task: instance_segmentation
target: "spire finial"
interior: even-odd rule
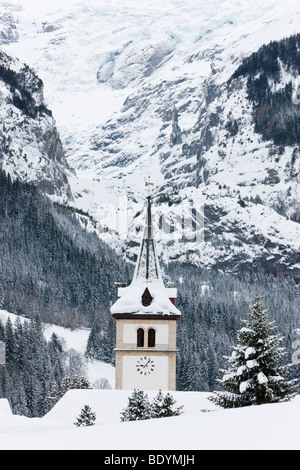
[[[152,229],[152,225],[151,204],[151,195],[148,195],[147,198],[148,202],[147,213],[147,226],[146,245],[146,278],[148,281],[149,275],[149,264],[150,246],[150,242],[152,238],[152,232],[151,234]]]
[[[148,198],[150,195],[150,186],[154,186],[154,183],[152,182],[150,182],[150,175],[148,176],[149,180],[144,183],[148,186]]]

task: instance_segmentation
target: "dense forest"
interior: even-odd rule
[[[247,77],[247,86],[248,98],[253,104],[255,132],[261,134],[264,140],[272,140],[275,145],[292,145],[300,143],[300,120],[299,105],[293,102],[293,80],[300,75],[300,34],[298,33],[287,38],[264,45],[256,52],[245,58],[229,80],[229,84],[234,79],[241,77]],[[283,75],[292,77],[283,86],[279,84],[283,82]]]
[[[69,374],[73,374],[66,365],[66,358],[61,345],[55,335],[48,343],[43,336],[43,323],[52,323],[73,329],[79,327],[91,327],[95,319],[101,317],[103,324],[102,331],[113,328],[109,337],[114,337],[114,326],[108,309],[116,294],[116,288],[113,283],[117,279],[129,279],[130,267],[93,233],[89,232],[82,228],[75,211],[53,203],[33,185],[22,183],[18,180],[13,181],[4,171],[0,172],[0,309],[4,309],[19,316],[20,320],[13,326],[9,320],[5,325],[0,324],[0,339],[6,344],[6,366],[0,366],[0,397],[7,397],[14,413],[20,413],[29,416],[41,416],[52,407],[51,390],[53,386],[59,387],[63,378]]]
[[[52,408],[51,398],[51,391],[54,386],[59,387],[63,378],[68,372],[65,366],[65,357],[62,346],[55,334],[53,334],[51,339],[48,343],[44,337],[42,324],[38,316],[29,321],[22,322],[20,316],[13,326],[9,318],[4,327],[0,322],[0,340],[4,341],[6,346],[6,362],[5,366],[0,366],[0,397],[4,397],[8,398],[13,413],[33,417],[42,416]]]
[[[231,354],[231,347],[236,344],[236,332],[243,326],[240,320],[245,319],[256,294],[261,294],[265,307],[269,309],[270,319],[275,322],[278,331],[283,337],[283,345],[287,351],[286,361],[290,362],[293,350],[293,343],[297,336],[296,330],[299,326],[299,288],[292,277],[288,278],[275,277],[271,274],[247,271],[233,274],[223,272],[216,270],[209,270],[189,265],[181,265],[173,264],[168,267],[168,275],[177,282],[178,294],[176,305],[182,312],[182,316],[178,324],[177,344],[178,348],[177,369],[177,389],[182,390],[217,390],[216,378],[220,378],[220,368],[226,368],[226,362],[223,356]],[[294,366],[291,373],[296,377],[299,373],[298,366]]]
[[[53,204],[32,185],[14,181],[2,171],[0,173],[0,307],[14,313],[31,318],[38,312],[42,321],[73,328],[80,326],[90,327],[96,314],[108,315],[110,302],[115,298],[116,290],[113,282],[119,278],[128,279],[129,275],[126,263],[93,233],[84,230],[73,212],[57,204]]]

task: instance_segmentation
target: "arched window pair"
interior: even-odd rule
[[[137,331],[137,347],[144,347],[145,343],[145,332],[143,328],[139,328]],[[148,331],[147,336],[148,341],[147,343],[148,347],[155,347],[155,339],[156,333],[154,329],[152,328],[151,327]]]

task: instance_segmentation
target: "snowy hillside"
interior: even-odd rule
[[[177,200],[192,204],[197,211],[204,207],[204,243],[183,244],[168,238],[159,243],[159,250],[167,257],[235,270],[242,266],[263,266],[265,270],[300,277],[298,208],[299,196],[299,160],[296,144],[278,146],[255,131],[253,121],[254,108],[247,94],[245,78],[236,79],[229,86],[227,82],[244,59],[264,45],[299,32],[300,5],[296,0],[255,2],[208,1],[183,3],[176,0],[142,5],[136,0],[124,3],[118,0],[109,3],[92,0],[82,3],[66,0],[45,5],[34,0],[27,0],[25,4],[12,0],[1,4],[5,14],[1,17],[3,50],[33,67],[44,82],[46,102],[55,117],[69,165],[75,172],[69,179],[76,206],[88,212],[98,220],[100,234],[107,237],[107,228],[120,231],[119,209],[124,198],[128,203],[126,216],[130,224],[141,207],[147,191],[145,181],[149,179],[155,183],[154,195],[169,195],[169,202],[158,205],[161,212],[167,213],[175,192]],[[279,90],[292,80],[298,80],[296,71],[291,73],[283,66],[280,80],[274,89]],[[183,209],[179,203],[173,215],[182,215]],[[174,105],[178,113],[174,120]]]
[[[5,450],[109,450],[115,451],[119,455],[118,450],[222,450],[300,450],[299,414],[300,396],[295,397],[292,402],[248,407],[230,410],[217,409],[207,400],[208,394],[203,392],[173,392],[176,404],[185,406],[182,416],[120,423],[120,413],[127,404],[131,391],[101,390],[72,390],[67,393],[48,414],[41,418],[28,418],[10,415],[7,400],[0,400],[0,449]],[[90,427],[77,427],[73,424],[85,404],[89,404],[91,408],[96,414],[96,424]]]

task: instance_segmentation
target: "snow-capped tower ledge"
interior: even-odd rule
[[[133,314],[137,315],[142,314],[171,315],[180,316],[180,311],[175,307],[174,302],[177,295],[177,288],[167,288],[164,286],[156,252],[155,241],[153,237],[153,233],[151,209],[151,196],[148,196],[148,201],[144,233],[136,266],[132,282],[128,287],[118,289],[118,294],[119,298],[111,308],[112,316],[128,314]]]
[[[132,282],[128,287],[118,289],[118,299],[111,308],[111,314],[116,320],[116,389],[165,390],[175,390],[176,366],[176,324],[181,315],[174,303],[177,292],[177,288],[165,288],[159,266],[153,235],[151,208],[151,197],[148,195],[148,200],[145,227],[138,257]]]

